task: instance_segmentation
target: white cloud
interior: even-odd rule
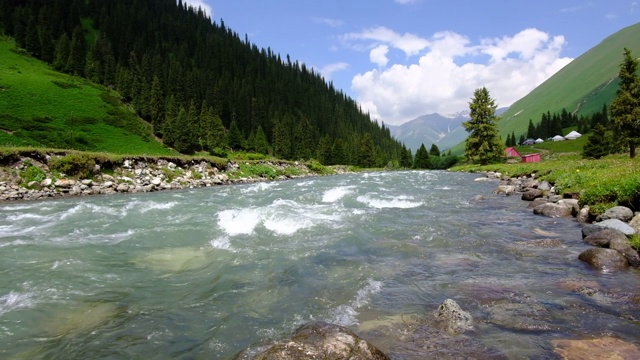
[[[372,41],[380,43],[386,43],[392,47],[400,49],[408,55],[415,55],[424,49],[429,45],[429,41],[410,33],[400,34],[380,25],[379,27],[368,29],[358,33],[349,33],[342,36],[341,39],[348,43],[360,41]],[[354,48],[359,48],[359,46],[355,44]]]
[[[389,51],[389,47],[386,45],[379,45],[370,51],[370,60],[374,63],[381,67],[382,67],[386,66],[389,61],[387,54]]]
[[[334,63],[326,65],[321,68],[317,69],[317,70],[326,80],[330,80],[333,73],[343,70],[347,69],[349,66],[349,64],[345,62],[337,62],[339,63]]]
[[[433,35],[426,50],[417,61],[409,65],[395,64],[385,69],[375,69],[355,76],[352,81],[352,87],[361,106],[375,118],[390,124],[399,124],[425,114],[436,112],[447,114],[466,109],[475,89],[485,85],[500,107],[509,106],[539,85],[572,60],[559,56],[566,40],[561,36],[553,36],[535,29],[526,29],[513,36],[482,40],[474,46],[467,37],[451,32],[441,32]],[[374,49],[382,49],[380,42],[385,42],[392,46],[393,37],[378,37]],[[370,59],[375,59],[371,50]]]
[[[207,4],[204,0],[183,0],[183,3],[187,4],[191,6],[196,10],[200,7],[209,17],[213,17],[213,12],[211,6]]]

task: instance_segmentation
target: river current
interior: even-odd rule
[[[449,358],[555,358],[552,340],[594,338],[607,335],[637,344],[640,337],[640,274],[636,269],[612,273],[593,270],[578,260],[578,254],[589,247],[581,241],[580,225],[572,219],[554,219],[533,215],[526,203],[514,197],[493,195],[497,182],[474,182],[475,174],[417,171],[365,173],[178,191],[0,204],[0,359],[227,359],[249,347],[288,337],[298,326],[318,319],[347,326],[395,359],[421,359],[430,356]],[[447,298],[453,299],[474,317],[474,329],[452,337],[434,329],[432,312]],[[485,200],[471,199],[482,194]]]

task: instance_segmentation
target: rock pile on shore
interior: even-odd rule
[[[57,173],[50,170],[46,159],[36,159],[23,157],[0,172],[0,201],[31,200],[77,196],[85,196],[103,194],[150,192],[156,191],[207,187],[227,184],[248,183],[273,180],[265,177],[233,177],[233,173],[238,171],[240,164],[229,161],[224,167],[204,161],[180,164],[163,159],[148,161],[142,158],[136,159],[126,159],[109,169],[104,169],[99,165],[95,165],[88,178],[76,178]],[[263,164],[275,169],[282,169],[295,166],[300,176],[279,176],[275,180],[315,175],[303,163],[278,163],[265,161]],[[18,175],[29,167],[38,167],[43,175],[41,180],[26,182]]]
[[[499,173],[488,172],[484,178],[475,179],[480,182],[489,179],[500,179],[500,184],[495,191],[496,194],[513,195],[520,194],[522,200],[531,202],[528,207],[532,209],[534,214],[555,218],[564,217],[573,217],[579,222],[584,224],[582,228],[582,237],[587,244],[597,246],[580,253],[579,259],[598,269],[605,270],[614,270],[623,269],[631,266],[640,267],[640,257],[637,251],[632,247],[629,239],[636,234],[640,234],[640,212],[634,213],[630,208],[622,206],[615,206],[609,209],[604,213],[596,216],[590,212],[589,206],[580,206],[578,193],[571,193],[557,194],[553,185],[546,181],[537,181],[534,176],[513,178],[503,176]]]

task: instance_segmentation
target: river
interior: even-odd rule
[[[612,336],[636,343],[640,337],[640,273],[636,270],[609,273],[593,270],[578,260],[578,254],[589,247],[581,241],[580,225],[572,219],[552,219],[534,215],[519,198],[493,195],[497,182],[474,182],[475,174],[416,171],[364,173],[177,191],[0,204],[0,359],[227,359],[247,347],[288,337],[298,326],[317,319],[348,326],[395,359],[421,359],[430,354],[445,357],[555,358],[551,340]],[[451,339],[431,328],[432,313],[447,297],[455,300],[474,317],[474,329]],[[476,195],[484,195],[485,200],[469,201]]]

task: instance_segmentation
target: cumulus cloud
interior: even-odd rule
[[[381,67],[382,67],[386,66],[389,61],[387,54],[389,51],[389,47],[386,45],[379,45],[370,51],[370,60],[374,63]]]
[[[197,10],[200,7],[209,17],[213,17],[213,12],[211,6],[207,4],[204,0],[183,0],[183,4],[184,3],[192,7]]]
[[[352,87],[361,106],[375,118],[390,124],[399,124],[428,113],[437,112],[445,114],[466,110],[475,89],[485,86],[500,107],[508,106],[525,95],[573,60],[559,55],[566,42],[562,36],[552,36],[536,29],[526,29],[514,35],[480,40],[479,44],[472,44],[468,38],[453,32],[438,32],[428,40],[424,39],[417,41],[418,37],[403,35],[403,39],[412,38],[414,44],[427,44],[417,60],[407,65],[395,64],[383,69],[378,68],[355,76],[352,81]],[[358,38],[378,41],[370,54],[370,59],[379,66],[387,55],[382,45],[399,48],[406,45],[393,36],[380,37],[349,35],[353,39]],[[409,54],[420,46],[404,47]],[[367,31],[362,34],[380,33],[375,31]]]

